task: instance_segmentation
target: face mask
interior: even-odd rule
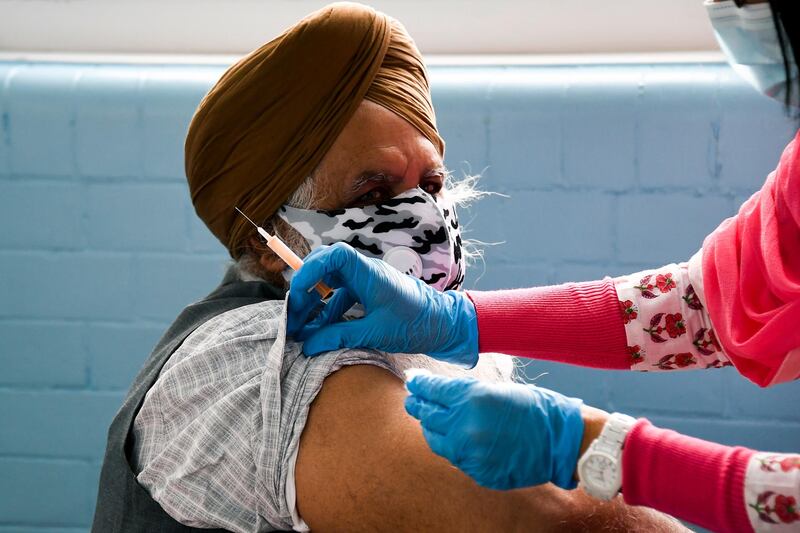
[[[732,1],[724,2],[711,2],[707,0],[706,5],[716,36],[721,47],[735,71],[757,89],[763,93],[784,103],[787,88],[782,54],[770,7],[767,3],[748,5],[738,8]],[[798,107],[797,91],[793,91],[791,104]],[[793,80],[798,80],[797,68],[793,65]]]
[[[414,188],[379,204],[364,207],[332,210],[307,210],[286,206],[280,208],[278,215],[302,235],[309,243],[312,250],[322,245],[345,242],[366,256],[381,259],[402,272],[418,278],[440,291],[459,289],[464,280],[463,253],[458,220],[453,205],[447,199],[430,195],[418,188]]]

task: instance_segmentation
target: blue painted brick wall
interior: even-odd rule
[[[182,174],[183,136],[196,104],[223,70],[222,66],[149,66],[0,63],[0,473],[0,531],[86,531],[91,519],[106,428],[135,372],[178,310],[213,289],[225,268],[226,254],[193,213]],[[711,230],[761,184],[793,133],[794,125],[783,117],[781,106],[755,94],[723,64],[510,67],[437,67],[430,69],[434,99],[451,169],[484,173],[483,188],[508,195],[489,197],[461,215],[471,238],[504,244],[487,248],[485,265],[473,267],[466,286],[486,289],[554,283],[620,274],[690,257]],[[796,383],[761,391],[728,370],[663,375],[597,371],[531,361],[523,363],[525,375],[549,386],[610,410],[623,410],[699,437],[764,449],[797,450],[800,443],[800,396]]]

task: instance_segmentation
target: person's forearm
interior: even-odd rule
[[[475,307],[477,319],[477,344],[480,352],[498,352],[598,368],[655,372],[717,368],[731,364],[718,341],[702,298],[701,250],[688,262],[673,264],[600,281],[523,289],[487,292],[471,291],[467,293]]]
[[[743,490],[747,465],[754,451],[740,447],[729,447],[682,435],[675,432],[654,427],[645,418],[635,425],[626,438],[623,451],[622,464],[623,479],[622,492],[627,503],[651,507],[706,528],[716,531],[752,531],[744,503]]]
[[[569,283],[555,286],[497,291],[467,291],[476,308],[478,318],[479,346],[481,353],[496,352],[599,368],[616,369],[628,369],[630,364],[623,321],[613,280],[605,280],[582,283]]]

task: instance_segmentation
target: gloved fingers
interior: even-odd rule
[[[341,287],[335,290],[334,295],[328,301],[326,306],[315,321],[321,326],[326,325],[340,321],[342,317],[357,301],[354,295],[345,287]]]
[[[452,378],[436,375],[417,375],[407,381],[406,386],[410,393],[418,396],[424,400],[438,404],[445,407],[450,407],[465,396],[469,391],[478,381],[473,378]]]
[[[304,260],[304,265],[294,273],[291,286],[300,292],[308,292],[318,282],[327,276],[342,271],[341,280],[350,280],[354,278],[354,265],[358,263],[359,255],[351,246],[341,242],[330,246],[322,246],[310,253]]]
[[[448,444],[447,439],[444,435],[423,427],[422,430],[424,438],[433,452],[447,459],[452,461],[449,453],[450,447]]]
[[[290,285],[287,314],[287,334],[291,336],[296,337],[297,332],[309,322],[309,317],[315,309],[322,305],[319,294],[314,288],[315,282],[310,291],[304,290],[301,285],[296,284],[293,277]],[[341,282],[337,275],[327,274],[317,281],[322,281],[330,287],[334,289],[341,287]]]
[[[303,347],[303,353],[307,356],[311,356],[345,347],[363,347],[370,348],[368,342],[372,333],[372,329],[378,326],[367,317],[366,318],[328,325],[320,328],[305,341]]]
[[[449,420],[449,414],[448,410],[436,404],[421,399],[414,395],[409,395],[405,400],[405,410],[412,416],[420,421],[423,427],[437,433],[443,434],[447,433],[450,425]]]
[[[322,304],[318,294],[308,294],[300,290],[296,290],[290,286],[287,305],[287,334],[294,337],[299,329],[305,325],[309,317],[316,308]]]
[[[335,290],[334,294],[315,319],[300,328],[293,336],[297,340],[303,342],[321,328],[341,320],[343,314],[355,304],[356,300],[346,288],[343,287]]]
[[[323,305],[318,295],[300,295],[298,291],[290,290],[287,307],[287,335],[296,338],[298,333],[304,326],[314,311]]]

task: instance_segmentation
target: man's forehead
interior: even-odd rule
[[[327,192],[326,207],[331,208],[347,204],[373,184],[379,184],[394,188],[412,173],[420,180],[429,174],[442,174],[446,173],[443,161],[437,149],[424,137],[415,133],[413,138],[402,134],[391,140],[365,139],[359,143],[353,143],[345,147],[342,142],[332,149],[334,153],[322,167],[319,176],[323,178]]]
[[[369,173],[378,174],[386,174],[394,176],[404,176],[408,171],[410,166],[417,168],[424,168],[424,172],[435,169],[444,168],[444,163],[441,157],[432,145],[427,149],[423,146],[406,146],[398,145],[378,145],[353,153],[349,159],[345,174],[349,180],[354,181]]]

